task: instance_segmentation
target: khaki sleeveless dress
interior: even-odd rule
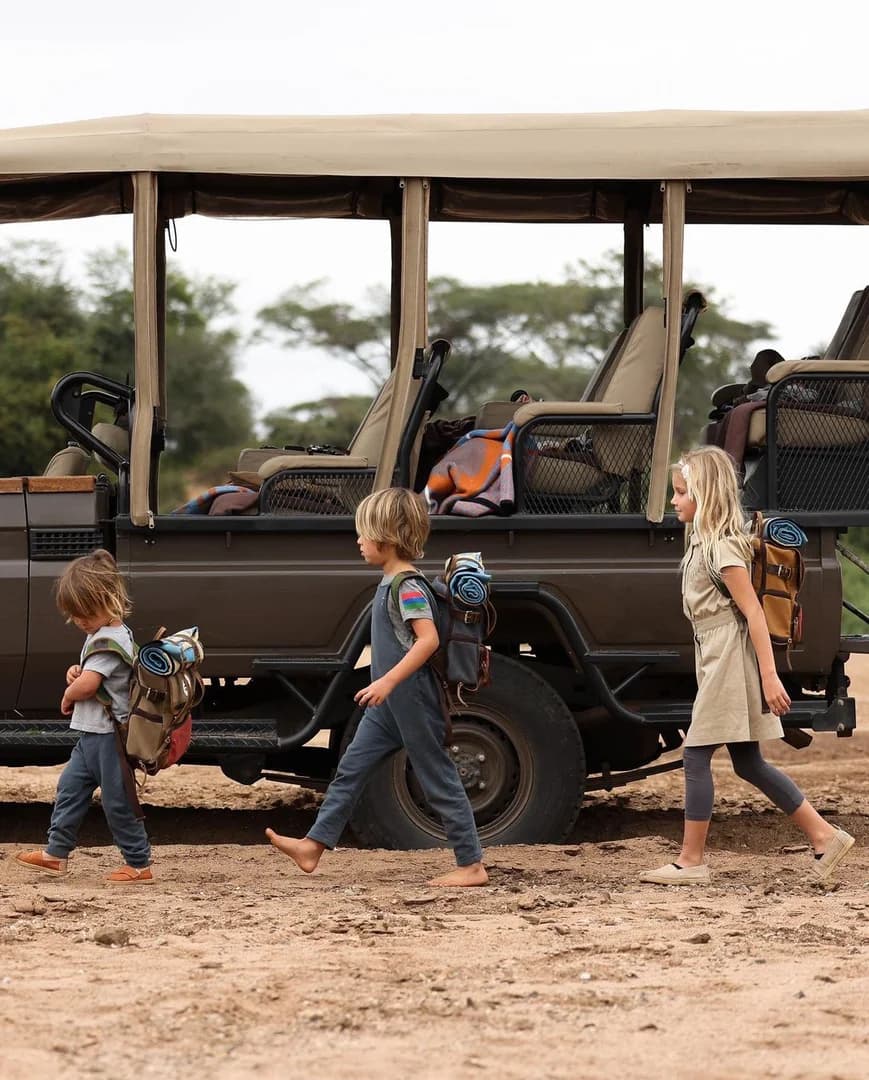
[[[692,535],[682,580],[683,610],[693,626],[698,690],[692,711],[692,718],[684,746],[699,746],[782,738],[783,730],[779,718],[768,710],[763,698],[756,654],[749,636],[747,623],[736,605],[718,589],[704,564],[698,536]],[[748,566],[735,543],[723,539],[718,545],[716,563],[720,570],[728,566]]]

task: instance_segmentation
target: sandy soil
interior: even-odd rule
[[[272,783],[240,788],[214,770],[180,767],[149,784],[148,825],[156,850],[157,887],[118,891],[102,886],[103,875],[120,864],[96,808],[89,818],[69,878],[43,880],[11,860],[15,849],[41,844],[58,769],[0,769],[0,1078],[7,1080],[53,1077],[285,1077],[303,1072],[329,1078],[597,1078],[610,1073],[632,1078],[862,1078],[869,1074],[869,894],[868,731],[848,741],[822,736],[805,752],[777,744],[772,752],[822,810],[862,841],[830,889],[811,883],[800,834],[717,762],[718,802],[709,857],[717,875],[712,887],[672,891],[636,883],[637,871],[673,858],[680,827],[680,773],[589,798],[568,846],[490,850],[491,888],[454,894],[428,888],[426,878],[450,865],[447,853],[338,850],[314,877],[304,877],[261,840],[264,824],[301,834],[317,806],[313,795]],[[869,663],[851,665],[862,723],[869,728]]]

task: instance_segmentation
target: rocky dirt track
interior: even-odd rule
[[[450,894],[425,887],[426,878],[450,865],[446,853],[338,850],[308,879],[262,841],[264,824],[300,834],[313,817],[313,796],[266,782],[243,789],[214,770],[180,767],[148,783],[148,825],[156,850],[157,886],[113,891],[101,885],[104,874],[120,864],[97,809],[91,813],[68,879],[42,879],[12,861],[14,851],[42,843],[58,769],[0,769],[0,1079],[53,1077],[214,1078],[317,1076],[328,1078],[595,1078],[612,1074],[632,1078],[863,1078],[869,1074],[869,829],[868,731],[849,741],[820,736],[806,752],[776,744],[769,755],[786,767],[820,809],[855,834],[860,844],[831,889],[812,884],[800,834],[717,761],[718,802],[709,857],[716,874],[712,887],[672,891],[636,883],[636,872],[674,857],[680,826],[681,773],[587,799],[571,842],[564,846],[490,849],[491,888]],[[869,664],[851,664],[863,725],[869,728]]]

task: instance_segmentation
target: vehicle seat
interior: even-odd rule
[[[839,372],[838,388],[828,387],[823,393],[823,402],[794,401],[791,408],[780,403],[777,415],[777,445],[784,447],[813,447],[855,445],[867,438],[867,403],[854,400],[855,388],[847,379],[847,370]],[[751,378],[747,384],[719,388],[712,397],[714,423],[707,425],[705,442],[725,448],[741,468],[746,455],[763,453],[767,444],[767,411],[745,400],[750,393],[760,399],[770,392],[766,374],[776,365],[786,362],[776,350],[766,349],[757,354],[751,368]],[[824,355],[823,361],[849,362],[869,360],[869,287],[854,292]],[[798,364],[815,358],[803,358]]]
[[[854,292],[824,355],[824,359],[869,360],[869,287]]]
[[[705,430],[703,438],[704,443],[725,448],[725,441],[732,441],[732,434],[729,439],[731,422],[730,414],[734,408],[747,403],[751,395],[768,394],[766,375],[770,368],[784,359],[778,351],[772,348],[760,350],[756,355],[750,367],[750,376],[748,382],[729,384],[718,388],[712,395],[713,410],[710,414],[710,421]],[[742,454],[734,455],[741,462]],[[744,412],[752,412],[755,410],[744,410]]]
[[[130,432],[116,423],[100,422],[93,425],[92,434],[116,453],[125,461],[129,461],[130,453]],[[103,465],[114,470],[114,465],[95,451],[94,457]]]
[[[545,421],[538,426],[523,457],[525,501],[533,507],[540,497],[581,496],[598,490],[611,495],[631,473],[642,469],[648,461],[654,426],[625,423],[585,423],[581,408],[576,408],[575,434],[567,432],[565,421],[553,422],[551,436]],[[585,398],[579,405],[599,404],[629,414],[649,414],[653,412],[663,371],[666,338],[663,307],[647,307],[631,324],[615,343],[593,378],[592,396]],[[567,417],[571,415],[572,403],[541,403],[524,404],[516,411],[515,420],[520,427],[548,413]]]
[[[353,513],[360,500],[372,490],[384,443],[387,424],[395,387],[395,373],[391,372],[365,414],[345,453],[335,454],[299,451],[289,454],[279,452],[261,461],[256,470],[261,481],[260,506],[262,513]],[[409,393],[401,424],[402,438],[399,448],[399,469],[412,479],[416,472],[425,424],[438,402],[446,396],[436,379],[449,352],[449,343],[441,338],[431,343],[427,368],[413,392]],[[409,425],[415,428],[412,441],[406,445]],[[245,469],[237,469],[235,474],[244,473]]]
[[[43,472],[44,476],[56,477],[85,475],[92,460],[91,454],[75,443],[71,443],[53,455]]]
[[[623,346],[631,328],[624,328],[611,343],[604,356],[590,377],[579,400],[584,401],[599,401],[611,378],[616,359],[621,356]],[[513,401],[493,400],[484,403],[476,415],[475,425],[477,429],[494,429],[503,428],[513,418],[520,405]]]
[[[245,448],[239,454],[236,472],[259,471],[262,476],[269,476],[282,468],[291,469],[302,469],[310,466],[313,459],[323,459],[336,469],[365,467],[376,468],[379,462],[394,385],[394,373],[390,373],[369,407],[344,454],[309,454],[305,449],[291,450],[284,448]],[[405,423],[413,405],[413,393],[409,397]],[[262,467],[269,464],[269,471],[262,473]],[[357,464],[360,459],[365,459],[362,465]]]
[[[637,352],[650,347],[643,339],[651,334],[656,337],[656,333],[651,328],[660,316],[651,315],[646,312],[663,312],[663,308],[651,307],[640,313],[630,326],[626,326],[613,340],[589,379],[580,397],[580,402],[604,402],[614,400],[608,392],[616,370],[623,370],[623,364],[628,369],[635,364]],[[491,401],[480,406],[476,420],[476,428],[503,428],[507,422],[513,419],[519,406],[513,402]],[[624,381],[621,377],[616,383],[616,393],[624,386]],[[658,371],[655,386],[662,380]],[[641,393],[641,401],[649,395]]]

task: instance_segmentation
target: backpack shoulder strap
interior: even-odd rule
[[[135,645],[132,653],[128,652],[120,643],[113,638],[107,637],[96,638],[88,644],[82,656],[82,664],[86,663],[87,659],[96,654],[107,652],[121,657],[126,664],[132,669],[135,663],[137,652]],[[112,720],[111,707],[112,703],[111,698],[105,686],[101,683],[95,694],[95,698],[106,710]]]
[[[100,637],[91,641],[85,650],[82,657],[82,663],[93,655],[102,652],[108,652],[120,656],[131,668],[137,656],[137,650],[134,644],[132,652],[128,652],[121,643],[110,637]]]
[[[437,610],[437,600],[430,583],[424,574],[415,570],[398,572],[393,578],[390,584],[389,597],[394,610],[399,612],[399,594],[402,585],[408,581],[413,580],[419,583],[429,600],[434,615]]]

